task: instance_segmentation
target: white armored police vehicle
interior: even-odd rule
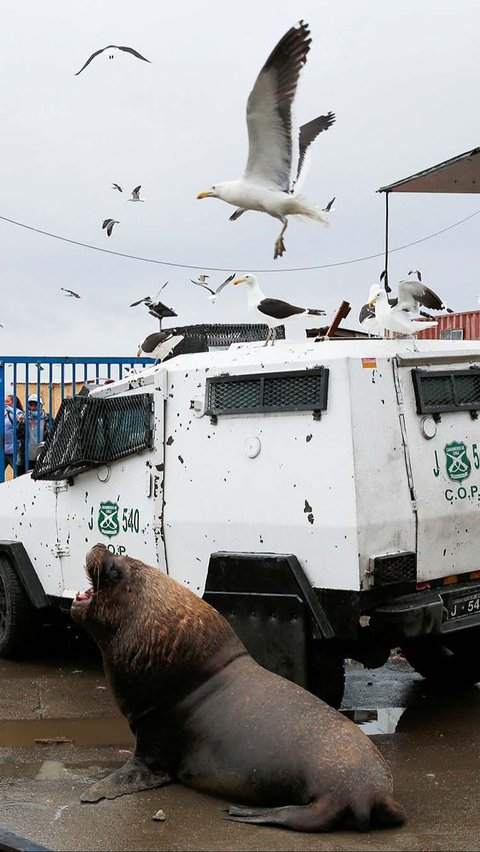
[[[338,707],[343,694],[344,658],[354,658],[373,668],[384,663],[393,647],[401,647],[410,663],[426,678],[452,686],[479,682],[480,592],[480,341],[395,340],[369,339],[310,339],[300,342],[234,344],[229,349],[180,355],[63,403],[33,473],[0,486],[0,654],[19,653],[31,631],[34,610],[41,617],[51,606],[68,608],[77,590],[85,587],[84,562],[87,549],[101,541],[115,554],[129,554],[161,569],[223,612],[258,662],[300,683]]]

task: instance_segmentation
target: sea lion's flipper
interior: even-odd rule
[[[90,787],[81,797],[82,802],[93,803],[105,798],[112,799],[119,796],[162,786],[171,782],[172,778],[165,772],[153,772],[142,762],[132,755],[124,765]]]
[[[275,825],[298,831],[319,832],[341,827],[365,832],[372,825],[385,827],[389,826],[402,825],[406,819],[403,808],[388,795],[372,806],[367,802],[360,801],[355,804],[346,805],[332,795],[328,794],[306,806],[287,806],[268,808],[230,807],[225,817],[233,821]]]
[[[324,795],[321,800],[305,806],[287,806],[267,808],[230,807],[225,818],[233,821],[275,825],[298,831],[328,831],[337,826],[343,816],[345,809],[332,795]]]

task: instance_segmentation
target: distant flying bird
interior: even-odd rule
[[[134,49],[126,46],[109,45],[105,47],[94,52],[88,59],[79,71],[75,73],[75,76],[78,76],[90,63],[93,59],[106,50],[119,50],[127,52],[140,59],[147,62],[151,62]],[[109,54],[109,59],[113,59],[115,54],[113,53]]]
[[[127,200],[134,202],[143,202],[147,200],[145,199],[140,197],[139,193],[141,188],[141,185],[138,186],[132,190],[132,198]]]
[[[124,192],[123,191],[122,187],[117,184],[118,183],[113,183],[112,186],[112,188],[116,189],[120,192]]]
[[[106,229],[107,234],[110,238],[114,225],[119,223],[119,221],[111,218],[108,218],[103,221],[102,229]]]
[[[332,112],[314,119],[299,129],[293,123],[292,109],[301,70],[306,61],[311,41],[308,25],[301,21],[285,34],[271,53],[259,74],[247,101],[247,122],[249,142],[248,160],[243,178],[216,184],[208,191],[199,193],[196,198],[215,197],[237,207],[231,219],[236,220],[246,209],[264,212],[282,222],[282,229],[275,242],[274,258],[282,256],[285,250],[283,238],[288,225],[288,216],[298,215],[322,224],[329,224],[325,214],[299,194],[306,174],[305,161],[311,143],[321,131],[328,129],[336,119]]]
[[[203,288],[207,290],[211,293],[210,299],[213,303],[215,301],[216,297],[226,285],[232,281],[235,277],[237,273],[233,273],[224,280],[215,290],[211,288],[205,283],[205,279],[209,278],[209,276],[204,274],[198,276],[198,280],[190,279],[192,283]]]
[[[332,212],[336,209],[333,206],[333,205],[335,201],[335,197],[333,197],[322,210],[322,212]]]
[[[149,314],[159,319],[163,319],[165,317],[172,317],[177,316],[176,312],[160,301],[159,296],[162,291],[167,285],[170,282],[166,281],[159,290],[155,296],[151,295],[147,295],[141,299],[131,303],[130,307],[133,307],[143,303],[148,309]]]
[[[162,362],[184,338],[184,334],[178,334],[177,329],[173,328],[168,330],[156,332],[149,335],[144,340],[139,346],[137,353],[137,357],[147,357],[154,358]]]
[[[61,287],[59,288],[64,292],[67,297],[72,297],[78,299],[82,298],[79,294],[74,291],[67,288]]]
[[[130,305],[131,307],[136,306],[144,302],[148,307],[154,305],[158,300],[159,295],[163,291],[170,281],[166,281],[158,291],[156,295],[148,295],[138,300]]]
[[[271,339],[273,346],[276,334],[276,328],[292,318],[304,315],[314,316],[325,315],[325,311],[320,309],[308,309],[291,304],[279,299],[267,298],[261,290],[256,276],[248,274],[235,280],[233,284],[247,283],[247,305],[249,312],[255,314],[256,320],[268,324],[269,330],[265,342],[266,346]]]

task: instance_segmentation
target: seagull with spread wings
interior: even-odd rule
[[[119,191],[119,192],[123,192],[123,190],[121,186],[116,183],[112,183],[112,188],[113,188]]]
[[[148,295],[136,301],[129,306],[132,307],[144,304],[148,309],[149,314],[160,320],[166,317],[174,317],[178,315],[174,310],[163,303],[159,298],[160,294],[169,282],[167,281],[159,290],[155,296],[151,295]]]
[[[106,229],[107,235],[109,237],[111,236],[113,229],[113,228],[115,224],[119,224],[119,221],[111,218],[108,218],[104,220],[102,225],[102,229]]]
[[[146,199],[140,197],[140,193],[141,185],[139,185],[133,189],[131,195],[132,193],[132,198],[128,199],[128,201],[135,202],[142,202],[146,201]]]
[[[75,76],[78,76],[92,61],[95,58],[106,50],[115,51],[123,51],[131,54],[137,58],[142,60],[146,62],[151,62],[134,49],[130,47],[126,46],[109,45],[105,47],[94,52],[87,60],[79,71],[75,73]],[[109,58],[112,59],[114,58],[115,52],[109,54]]]
[[[282,228],[274,246],[274,259],[286,252],[283,238],[288,225],[288,216],[297,215],[322,224],[328,224],[326,213],[308,202],[300,193],[306,174],[307,155],[311,144],[320,132],[328,129],[336,119],[332,112],[314,119],[298,129],[294,125],[292,111],[300,73],[306,61],[311,41],[308,25],[301,21],[285,34],[274,49],[259,74],[247,101],[247,122],[249,142],[248,160],[243,178],[215,184],[210,190],[197,194],[198,199],[209,197],[218,198],[236,207],[230,219],[235,220],[247,209],[263,212],[281,221]]]
[[[210,293],[209,299],[214,303],[217,296],[225,286],[231,282],[235,277],[237,273],[233,273],[224,280],[215,290],[209,287],[205,282],[209,277],[208,275],[204,274],[199,275],[197,280],[191,279],[190,280],[192,283],[205,289],[209,291]]]
[[[81,298],[80,294],[79,294],[72,290],[67,288],[61,287],[60,288],[63,292],[64,290],[65,296],[74,298],[79,299]]]
[[[438,295],[419,280],[401,280],[398,285],[398,297],[389,300],[385,288],[381,286],[370,288],[368,307],[375,306],[375,318],[381,328],[401,334],[405,334],[412,337],[421,331],[438,326],[438,322],[432,317],[421,310],[422,306],[431,310],[453,312]],[[423,317],[427,317],[429,321],[424,321]]]

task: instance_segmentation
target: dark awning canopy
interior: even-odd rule
[[[386,186],[381,187],[378,192],[466,193],[480,193],[480,146],[469,151]]]

